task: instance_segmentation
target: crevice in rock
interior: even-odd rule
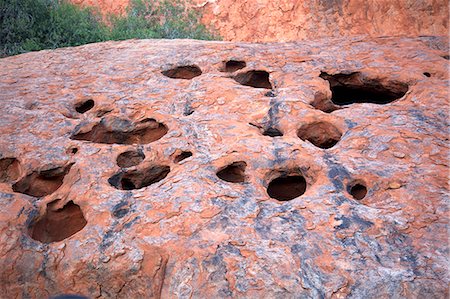
[[[320,121],[307,124],[300,127],[297,132],[297,136],[304,141],[308,141],[319,148],[326,149],[330,148],[337,144],[340,139],[342,134],[335,126],[330,123],[323,121]]]
[[[365,78],[361,73],[357,72],[349,74],[340,74],[330,75],[322,71],[320,77],[328,81],[332,92],[332,96],[331,101],[337,105],[347,105],[357,103],[363,103],[386,104],[394,101],[403,97],[408,90],[408,85],[404,83],[393,81],[383,83],[375,79]]]
[[[424,72],[423,75],[427,77],[431,77],[431,74],[428,72]]]
[[[87,222],[80,207],[70,200],[64,207],[57,209],[53,208],[59,200],[48,203],[46,212],[44,216],[36,222],[29,228],[30,236],[35,240],[45,243],[58,242],[68,238],[80,231],[86,226]]]
[[[221,70],[223,72],[234,72],[247,66],[245,61],[231,60],[229,60],[225,62]]]
[[[240,183],[245,181],[245,170],[247,165],[246,162],[242,161],[237,161],[239,162],[234,162],[219,170],[216,174],[220,179],[228,182],[235,183]]]
[[[40,171],[38,170],[31,173],[27,175],[17,182],[12,186],[13,191],[25,194],[36,197],[40,197],[48,195],[53,193],[62,185],[64,177],[69,171],[73,164],[73,163],[66,166],[57,167],[47,170]]]
[[[129,120],[114,118],[111,120],[102,119],[102,121],[94,126],[90,131],[83,133],[78,127],[78,133],[74,133],[70,138],[74,140],[83,140],[97,143],[112,144],[147,144],[155,141],[163,137],[168,131],[168,127],[162,123],[158,122],[153,119],[147,119],[137,123],[133,123]]]
[[[118,189],[125,190],[141,189],[155,183],[160,181],[166,177],[170,171],[170,167],[165,165],[154,165],[141,169],[128,171],[124,172],[120,172],[112,176],[108,181],[111,185]]]
[[[0,182],[9,182],[17,180],[20,177],[21,169],[20,161],[15,158],[3,158],[1,159],[0,160]]]
[[[92,99],[91,99],[84,101],[80,102],[75,105],[75,109],[78,113],[82,114],[90,110],[94,107],[95,103]]]
[[[250,71],[242,73],[241,73],[235,76],[234,79],[239,83],[246,86],[250,86],[256,88],[261,88],[272,89],[272,85],[270,82],[269,77],[269,73],[265,71],[257,70],[252,70],[254,71]]]
[[[142,151],[138,150],[130,150],[132,151],[127,151],[122,153],[117,157],[116,161],[118,166],[124,168],[135,166],[139,164],[145,159],[145,155]]]
[[[194,65],[187,65],[185,66],[180,66],[167,70],[161,72],[164,76],[175,79],[191,79],[195,77],[200,76],[202,73],[201,69],[198,66]]]
[[[181,162],[181,161],[190,157],[193,155],[192,152],[188,151],[184,151],[182,152],[174,158],[174,162],[177,163]]]
[[[283,135],[283,133],[278,129],[274,127],[269,127],[265,129],[262,134],[265,136],[274,137],[284,136]]]
[[[284,174],[272,180],[269,184],[267,190],[268,195],[272,198],[276,199],[280,201],[288,201],[298,197],[304,194],[306,190],[306,186],[307,186],[305,178],[301,175],[286,175]]]

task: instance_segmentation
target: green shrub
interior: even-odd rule
[[[101,20],[99,14],[88,8],[81,8],[64,0],[0,0],[0,57],[38,50],[80,45],[88,43],[110,40],[121,40],[133,38],[169,38],[218,39],[218,37],[208,31],[205,26],[200,23],[200,14],[192,10],[187,9],[179,0],[170,1],[166,0],[132,0],[125,16],[110,16],[107,27]]]

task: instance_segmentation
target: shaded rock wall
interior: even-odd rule
[[[442,0],[402,0],[398,1],[384,0],[371,0],[367,1],[357,0],[284,0],[280,1],[260,0],[247,0],[243,1],[229,0],[194,0],[185,2],[204,13],[203,23],[215,29],[222,36],[224,40],[261,42],[268,41],[291,41],[322,37],[331,37],[364,34],[371,36],[407,36],[430,35],[448,35],[449,8],[448,1]],[[71,0],[77,3],[82,3],[98,6],[104,12],[122,12],[126,6],[129,0],[116,1],[106,0]]]
[[[62,293],[77,293],[93,298],[263,298],[448,298],[448,140],[448,41],[440,38],[365,39],[357,37],[344,39],[327,39],[301,43],[255,44],[177,40],[136,40],[95,44],[80,47],[37,52],[0,59],[0,293],[2,298],[44,298]]]

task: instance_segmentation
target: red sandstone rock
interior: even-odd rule
[[[448,35],[449,8],[448,1],[441,0],[425,1],[416,1],[402,0],[398,1],[376,0],[363,1],[359,0],[295,0],[272,1],[266,0],[247,0],[243,1],[229,0],[185,0],[185,4],[201,11],[204,15],[202,22],[209,27],[214,28],[224,40],[261,42],[274,41],[292,41],[323,37],[333,37],[365,34],[371,36],[407,36],[430,35]],[[70,0],[74,3],[98,7],[103,14],[114,13],[123,13],[129,4],[129,0]]]
[[[271,298],[315,297],[330,298],[444,298],[448,296],[448,205],[446,200],[448,165],[447,117],[448,56],[447,39],[430,37],[366,39],[356,38],[259,45],[185,40],[136,40],[95,44],[79,47],[31,53],[0,59],[0,88],[2,97],[0,115],[0,292],[2,298],[43,298],[63,293],[75,293],[95,298],[216,298],[220,297]]]

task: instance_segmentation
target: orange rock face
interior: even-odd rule
[[[358,37],[345,39],[327,39],[300,43],[256,44],[191,41],[136,40],[95,44],[79,47],[31,53],[0,59],[0,89],[2,95],[0,125],[0,291],[2,298],[43,298],[64,293],[75,293],[94,298],[264,298],[444,298],[448,296],[448,205],[446,200],[448,165],[448,40],[439,37],[366,39]]]
[[[209,27],[215,29],[224,40],[237,41],[265,42],[270,41],[292,41],[323,37],[334,37],[365,34],[371,36],[407,36],[430,35],[448,35],[449,1],[442,0],[422,1],[414,1],[402,0],[398,1],[374,0],[365,1],[357,0],[300,0],[292,1],[248,0],[244,1],[228,0],[185,0],[186,4],[201,11],[204,15],[202,22]],[[103,14],[114,13],[123,13],[129,2],[128,0],[72,0],[73,3],[98,7]]]

